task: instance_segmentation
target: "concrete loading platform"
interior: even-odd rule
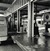
[[[50,51],[50,0],[10,0],[12,1],[8,0],[0,0],[0,51]]]

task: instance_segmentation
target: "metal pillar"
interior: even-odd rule
[[[34,37],[34,2],[32,2],[32,37]]]
[[[31,2],[29,2],[28,5],[28,27],[27,36],[29,44],[30,46],[32,43],[32,21],[31,10]]]
[[[29,2],[28,5],[28,32],[27,36],[30,37],[34,37],[34,2]]]
[[[17,22],[18,20],[17,27],[17,32],[20,32],[20,12],[21,11],[17,10]]]
[[[31,11],[31,2],[29,2],[28,5],[28,33],[27,34],[28,38],[31,38],[32,36],[32,22]]]

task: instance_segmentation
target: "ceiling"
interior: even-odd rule
[[[0,0],[0,14],[4,14],[5,11],[12,5],[15,0]]]
[[[42,10],[49,9],[50,9],[50,0],[38,0],[33,4],[35,4],[34,8],[35,6],[35,12],[38,12]]]
[[[15,0],[0,0],[0,3],[12,4],[12,2]]]
[[[45,10],[45,9],[50,9],[50,0],[38,0],[34,3],[35,5],[34,8],[35,8],[35,12],[38,12],[42,10]],[[14,1],[16,1],[16,0],[0,0],[0,15],[2,13],[3,15],[4,13],[12,5],[12,3],[16,3]],[[36,5],[38,6],[36,7]],[[36,9],[37,8],[37,9]],[[25,9],[26,10],[26,9]]]

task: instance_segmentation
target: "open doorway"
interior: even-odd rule
[[[19,32],[23,33],[27,33],[27,29],[28,19],[28,6],[24,7],[20,9],[19,10],[20,14],[19,12],[19,19],[18,26],[20,24],[19,28],[18,29],[20,28]]]

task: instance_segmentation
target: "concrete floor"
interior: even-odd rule
[[[14,44],[10,45],[0,45],[0,51],[22,51],[19,47],[18,45]]]
[[[33,38],[32,44],[33,46],[32,47],[33,51],[50,51],[50,37],[48,36],[39,36],[41,37],[37,37]]]

